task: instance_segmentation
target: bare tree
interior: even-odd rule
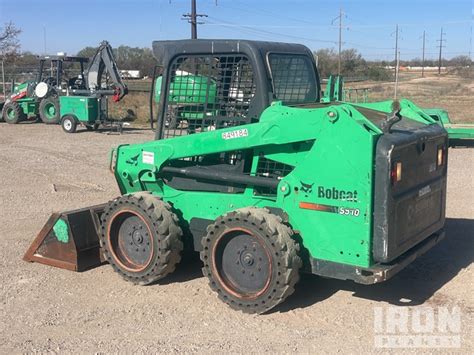
[[[6,57],[15,56],[20,47],[18,36],[21,32],[16,26],[11,22],[5,24],[3,28],[0,28],[0,57]]]

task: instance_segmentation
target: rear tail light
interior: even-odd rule
[[[444,145],[440,145],[442,146],[438,146],[437,155],[437,166],[439,167],[443,165],[445,161],[445,149]]]
[[[402,163],[398,161],[399,162],[395,161],[397,162],[393,162],[391,172],[391,178],[392,184],[396,184],[396,183],[401,181],[402,177]]]

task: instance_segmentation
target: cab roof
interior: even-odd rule
[[[300,44],[262,41],[245,40],[203,39],[187,39],[184,40],[154,41],[152,45],[153,50],[153,54],[159,64],[164,65],[170,61],[174,57],[179,54],[197,54],[220,53],[243,53],[250,57],[260,56],[265,57],[267,53],[271,52],[301,54],[306,54],[312,56],[312,52],[305,46]]]

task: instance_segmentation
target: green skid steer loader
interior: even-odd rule
[[[333,101],[321,103],[319,77],[311,51],[303,45],[239,40],[184,40],[153,42],[154,55],[164,69],[161,81],[155,140],[138,144],[117,146],[111,153],[110,168],[116,179],[120,196],[107,203],[52,215],[25,255],[25,259],[77,271],[95,267],[106,261],[125,280],[142,285],[153,283],[173,272],[187,246],[200,253],[203,273],[220,299],[234,309],[250,313],[263,313],[276,306],[292,294],[302,272],[366,284],[386,281],[444,238],[448,135],[428,114],[407,100],[359,105]],[[177,120],[166,123],[172,109]]]

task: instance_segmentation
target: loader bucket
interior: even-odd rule
[[[73,271],[84,271],[98,266],[103,263],[102,255],[100,248],[98,232],[99,228],[99,219],[105,205],[98,205],[81,209],[60,213],[53,213],[34,240],[22,259],[31,262],[37,262],[48,265]]]

